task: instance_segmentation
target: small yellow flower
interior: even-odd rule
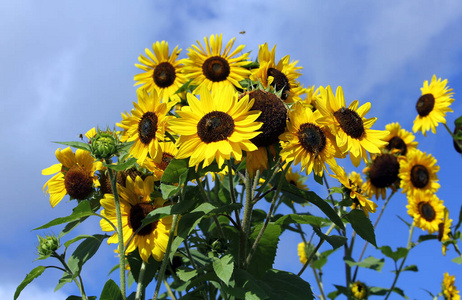
[[[455,275],[450,276],[447,272],[444,274],[443,285],[443,292],[445,299],[446,300],[460,300],[461,298],[459,294],[459,291],[455,285]]]

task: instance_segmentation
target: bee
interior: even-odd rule
[[[242,35],[246,33],[246,31],[240,31],[239,34],[243,34]]]
[[[79,137],[82,141],[83,139],[83,134],[81,133],[80,132]]]

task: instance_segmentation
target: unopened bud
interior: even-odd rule
[[[44,259],[52,255],[59,247],[59,239],[53,235],[50,236],[46,235],[45,237],[39,236],[37,236],[38,238],[39,243],[37,247],[37,250],[39,255],[39,259]]]
[[[105,159],[109,158],[117,153],[117,149],[118,141],[117,137],[110,131],[103,132],[98,130],[96,134],[91,140],[91,152],[93,156],[97,159]]]

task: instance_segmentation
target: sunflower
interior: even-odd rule
[[[299,258],[301,263],[304,264],[307,262],[306,251],[306,246],[305,242],[301,242],[300,244],[299,242],[297,249]]]
[[[389,187],[395,192],[399,186],[399,175],[398,177],[400,166],[398,160],[395,154],[385,152],[378,155],[375,154],[371,155],[371,160],[367,163],[367,167],[362,171],[366,176],[366,181],[362,187],[362,188],[370,199],[374,194],[377,200],[381,194],[382,199],[386,199],[386,192]]]
[[[288,103],[296,102],[301,94],[303,94],[304,90],[296,80],[300,75],[302,74],[296,71],[303,68],[295,65],[299,62],[295,61],[290,62],[290,56],[288,55],[284,57],[276,64],[275,55],[276,46],[274,46],[270,52],[267,43],[264,44],[259,46],[259,52],[258,56],[259,68],[253,69],[250,79],[254,81],[259,81],[265,89],[269,86],[271,86],[277,91],[282,90],[281,98]]]
[[[427,131],[431,130],[434,133],[436,133],[436,128],[439,123],[446,124],[445,116],[447,112],[454,112],[449,107],[452,102],[454,101],[452,89],[447,86],[447,78],[443,82],[440,77],[437,80],[436,75],[433,75],[431,82],[425,81],[423,87],[421,88],[422,96],[417,100],[416,107],[418,114],[414,121],[413,132],[421,131],[425,136]]]
[[[437,173],[440,167],[436,165],[437,160],[430,154],[427,154],[418,150],[409,152],[406,158],[400,159],[400,165],[399,176],[401,180],[400,186],[402,189],[402,193],[407,193],[408,195],[412,195],[417,191],[428,191],[432,193],[436,193],[440,186],[438,182]]]
[[[130,113],[122,113],[122,122],[115,124],[119,127],[124,129],[121,140],[123,142],[134,142],[129,151],[130,154],[137,159],[139,164],[142,165],[148,154],[156,161],[160,161],[161,147],[159,141],[163,139],[167,124],[167,120],[172,117],[166,115],[174,104],[174,102],[166,103],[161,103],[161,99],[154,89],[149,95],[146,90],[137,90],[138,103],[133,102],[135,109]]]
[[[461,299],[459,293],[459,291],[455,285],[455,275],[450,276],[447,272],[444,274],[443,285],[442,283],[444,298],[447,300],[459,300]]]
[[[288,183],[292,184],[293,185],[302,190],[309,190],[307,184],[306,186],[305,182],[307,179],[307,177],[301,176],[298,172],[294,172],[291,166],[286,173],[285,177]]]
[[[173,142],[169,141],[164,142],[160,143],[161,150],[162,152],[160,156],[160,160],[156,162],[152,158],[147,157],[142,166],[149,170],[154,175],[155,181],[161,180],[162,175],[172,159],[178,154],[178,150]]]
[[[389,131],[389,135],[384,139],[389,143],[386,147],[387,150],[392,151],[396,149],[395,151],[399,152],[400,155],[406,155],[410,151],[417,149],[418,142],[414,141],[415,137],[412,133],[404,129],[402,129],[399,123],[391,123],[386,125],[386,130]]]
[[[438,240],[443,243],[442,244],[442,252],[444,256],[446,254],[447,246],[444,242],[449,241],[450,239],[449,235],[451,231],[450,227],[453,221],[452,219],[449,219],[449,212],[447,208],[445,208],[444,211],[444,216],[442,222],[439,224],[438,229]]]
[[[333,166],[329,166],[334,173],[334,175],[328,174],[332,177],[337,179],[341,183],[344,188],[344,192],[348,195],[353,202],[353,208],[361,208],[366,215],[369,216],[369,212],[376,213],[377,204],[367,198],[363,193],[361,189],[362,184],[362,180],[359,174],[353,171],[348,177],[344,169],[344,168],[338,165]]]
[[[265,147],[258,147],[255,151],[251,151],[246,153],[246,170],[252,179],[255,175],[257,170],[261,172],[260,173],[264,170],[268,169],[268,155],[267,148]]]
[[[73,199],[82,200],[88,198],[94,190],[94,188],[100,185],[97,177],[94,172],[103,168],[102,163],[96,160],[91,156],[90,152],[80,149],[76,149],[75,155],[69,147],[62,150],[58,148],[55,153],[56,157],[60,163],[53,165],[46,169],[42,170],[42,175],[55,175],[46,182],[43,188],[45,194],[50,194],[50,203],[52,207],[56,206],[64,197],[67,193]]]
[[[365,116],[371,107],[370,101],[358,108],[359,103],[356,99],[347,108],[345,104],[345,100],[342,88],[338,86],[335,97],[329,85],[327,88],[320,88],[320,96],[318,99],[316,107],[322,114],[330,119],[333,131],[336,136],[336,143],[343,153],[349,152],[351,160],[355,167],[358,167],[362,158],[367,163],[367,153],[380,153],[380,148],[388,143],[383,139],[388,135],[388,131],[374,130],[370,129],[375,122],[377,118],[372,118],[366,119]]]
[[[444,215],[444,208],[443,201],[438,198],[435,194],[427,192],[419,191],[412,196],[408,196],[408,205],[405,207],[408,209],[408,213],[414,220],[414,225],[424,230],[427,230],[431,234],[438,230],[439,225],[443,219]]]
[[[367,299],[368,295],[367,286],[363,283],[359,281],[357,281],[351,285],[351,293],[355,299],[361,300],[366,299]]]
[[[140,55],[138,59],[141,64],[135,64],[135,66],[143,70],[144,72],[134,76],[135,85],[141,85],[138,89],[144,89],[149,93],[155,90],[161,99],[177,101],[181,100],[177,91],[187,80],[187,76],[182,71],[182,67],[183,59],[177,60],[181,52],[181,49],[178,50],[178,46],[175,47],[170,56],[168,44],[166,41],[158,42],[152,44],[153,52],[148,49],[145,49],[147,57]]]
[[[293,105],[288,118],[286,132],[280,135],[282,149],[280,153],[282,159],[288,162],[294,160],[295,166],[301,162],[302,171],[304,168],[307,175],[311,173],[314,168],[315,175],[322,176],[324,168],[326,168],[325,163],[337,165],[334,158],[338,154],[338,150],[332,142],[332,136],[327,126],[323,126],[325,119],[318,111],[312,112],[310,108],[299,101]]]
[[[196,85],[197,87],[194,92],[197,93],[203,86],[210,90],[226,86],[242,88],[239,82],[249,77],[250,71],[242,67],[249,64],[248,57],[248,53],[237,56],[239,52],[241,52],[245,46],[241,45],[231,52],[235,39],[234,37],[229,41],[223,52],[222,49],[222,34],[219,35],[211,35],[209,39],[204,38],[205,44],[205,49],[198,40],[197,42],[198,46],[194,45],[188,49],[188,58],[184,62],[184,69],[188,76],[193,79],[190,85]]]
[[[320,88],[319,86],[316,90],[314,84],[313,86],[309,86],[305,91],[306,98],[303,100],[302,100],[305,104],[309,105],[312,110],[313,111],[317,109],[316,106],[317,100],[320,95]]]
[[[161,198],[151,199],[150,195],[154,189],[154,178],[151,175],[144,180],[137,176],[134,182],[131,177],[127,177],[126,186],[124,187],[118,184],[117,188],[119,193],[119,197],[121,210],[123,231],[123,237],[126,248],[126,253],[132,253],[137,247],[142,260],[147,262],[151,254],[155,260],[161,261],[166,251],[170,230],[172,223],[172,216],[165,217],[144,227],[138,233],[134,234],[141,226],[143,219],[152,211],[163,206],[165,201]],[[117,226],[117,221],[114,198],[113,194],[105,194],[103,199],[100,202],[104,209],[100,214]],[[110,232],[115,231],[110,223],[102,218],[100,225],[103,231]],[[117,244],[118,240],[117,233],[114,233],[108,240],[108,244]],[[133,239],[129,245],[126,245],[133,235]]]
[[[170,129],[180,136],[176,143],[179,149],[176,158],[181,159],[190,157],[189,166],[198,166],[203,160],[203,167],[210,165],[215,158],[220,169],[225,160],[229,160],[232,156],[239,162],[242,158],[242,150],[253,151],[258,149],[250,140],[259,134],[257,130],[261,127],[261,123],[256,121],[261,112],[257,111],[250,111],[254,101],[249,99],[248,94],[238,101],[238,93],[228,86],[215,90],[211,93],[203,88],[200,93],[201,101],[191,94],[187,95],[189,106],[176,113],[181,117],[170,121]]]

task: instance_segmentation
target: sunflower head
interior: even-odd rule
[[[356,281],[356,282],[352,284],[350,289],[351,293],[355,300],[363,300],[368,298],[368,289],[366,285],[362,282],[360,281]]]
[[[447,245],[443,242],[449,241],[450,239],[451,225],[453,220],[449,218],[449,212],[447,208],[445,208],[444,211],[444,216],[442,221],[438,226],[438,233],[437,237],[439,241],[443,243],[442,246],[442,252],[444,256],[445,254],[447,249]]]
[[[399,123],[391,123],[386,125],[386,130],[389,131],[389,135],[385,139],[388,143],[385,148],[390,152],[395,152],[401,155],[406,155],[408,152],[416,149],[418,144],[415,140],[414,142],[415,137],[412,133],[407,131],[408,130],[403,129]]]
[[[434,133],[436,133],[436,128],[440,122],[441,123],[446,124],[445,116],[447,112],[453,112],[449,107],[454,100],[452,97],[453,94],[452,89],[447,86],[447,79],[442,81],[440,77],[437,79],[436,75],[433,75],[431,82],[425,81],[423,86],[421,89],[421,95],[417,101],[416,106],[416,110],[418,114],[414,121],[413,128],[413,132],[421,131],[425,136],[427,131],[431,130]]]
[[[450,276],[449,273],[445,272],[442,287],[443,293],[445,300],[460,300],[460,298],[459,291],[455,285],[455,275]]]
[[[392,190],[396,190],[399,186],[398,182],[399,178],[398,176],[400,167],[397,156],[393,154],[385,152],[378,155],[372,155],[372,159],[368,163],[366,167],[363,172],[366,176],[366,182],[362,187],[370,198],[374,193],[377,200],[380,194],[384,200],[386,196],[386,192],[387,188],[391,188]]]
[[[427,231],[431,234],[439,230],[439,225],[443,219],[444,215],[444,208],[443,201],[439,199],[436,195],[431,193],[419,191],[412,196],[408,196],[408,205],[406,206],[408,210],[408,214],[413,217],[415,226]]]
[[[250,75],[250,71],[242,67],[249,63],[248,58],[248,53],[238,55],[243,49],[245,45],[240,45],[234,50],[232,50],[235,40],[233,37],[227,44],[222,52],[222,34],[218,35],[211,35],[210,38],[204,37],[205,47],[197,40],[198,46],[194,45],[188,49],[188,58],[185,62],[185,72],[192,80],[191,85],[197,86],[195,93],[200,91],[204,87],[210,91],[217,87],[220,88],[226,86],[231,87],[242,88],[239,82],[245,79]]]

